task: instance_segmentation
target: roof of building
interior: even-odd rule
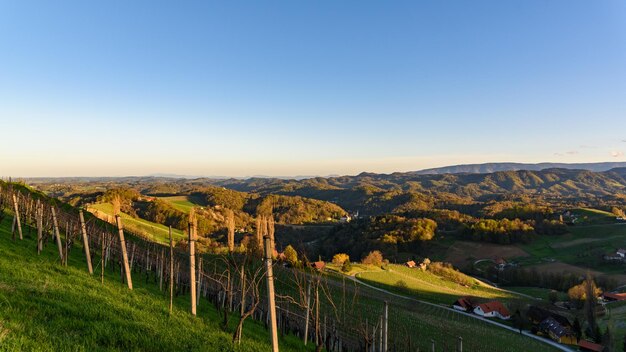
[[[411,268],[416,266],[416,265],[415,261],[411,260],[409,261],[407,261],[406,264],[408,267],[412,267]]]
[[[500,265],[502,264],[506,264],[506,263],[505,259],[500,257],[500,258],[495,259],[495,263]]]
[[[479,305],[479,306],[484,313],[489,313],[493,311],[497,311],[501,316],[510,316],[510,312],[508,310],[501,302],[497,301],[491,301],[493,302],[484,303]]]
[[[603,346],[586,340],[581,339],[578,344],[578,346],[587,350],[598,352],[601,352],[603,348]]]
[[[530,319],[536,322],[541,322],[547,318],[551,317],[557,321],[560,324],[565,327],[570,327],[572,326],[569,320],[565,317],[559,314],[543,308],[533,305],[528,308],[527,315]]]
[[[615,293],[605,292],[604,294],[603,292],[603,297],[619,301],[626,300],[626,293]]]
[[[626,254],[626,249],[621,249],[621,248],[617,250],[617,253]]]
[[[466,309],[470,308],[474,307],[473,306],[469,298],[467,297],[462,297],[456,300],[453,305],[457,305],[462,307]]]
[[[312,262],[311,266],[316,269],[323,269],[325,266],[325,262],[323,261],[317,261],[313,263]]]
[[[552,332],[556,337],[561,337],[569,335],[572,335],[572,331],[568,328],[565,327],[560,324],[552,317],[548,317],[542,321],[539,325],[540,330]]]

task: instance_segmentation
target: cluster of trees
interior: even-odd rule
[[[527,243],[531,241],[536,233],[534,227],[530,224],[519,219],[510,220],[505,218],[500,220],[492,219],[481,219],[472,225],[470,227],[469,237],[473,240],[478,241],[482,241],[493,242],[501,244],[509,244],[517,242],[522,242]]]
[[[321,243],[321,254],[329,258],[336,252],[346,253],[353,258],[361,258],[371,251],[378,250],[386,257],[396,261],[398,253],[405,252],[417,253],[422,251],[424,244],[433,239],[438,224],[434,221],[426,218],[411,218],[395,215],[383,215],[354,221],[333,228],[330,233]]]

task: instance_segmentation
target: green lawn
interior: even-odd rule
[[[417,268],[411,268],[401,265],[393,265],[392,263],[386,271],[361,272],[356,275],[358,279],[370,284],[419,299],[435,303],[439,303],[450,305],[458,298],[462,296],[473,296],[488,299],[496,299],[505,301],[518,300],[522,297],[498,289],[472,279],[474,284],[468,287],[456,283],[427,271],[423,271]]]
[[[590,208],[579,208],[571,210],[571,213],[577,216],[576,224],[593,224],[612,223],[616,223],[616,216],[612,213],[596,209]]]
[[[123,227],[131,231],[147,237],[153,241],[161,243],[168,243],[169,229],[167,226],[155,223],[139,218],[134,218],[127,214],[123,213],[122,214]],[[90,206],[89,209],[94,209],[112,216],[113,213],[112,203],[98,203]],[[172,229],[172,235],[175,241],[186,238],[186,235],[180,230],[176,229]]]
[[[188,312],[188,297],[183,296],[176,298],[173,316],[168,315],[169,298],[153,284],[146,284],[138,273],[134,281],[134,290],[130,291],[119,281],[119,273],[106,270],[105,283],[100,283],[99,275],[92,277],[87,272],[81,247],[77,246],[71,250],[67,268],[58,264],[56,250],[53,244],[48,243],[41,256],[36,254],[34,235],[25,230],[25,240],[12,242],[10,233],[11,219],[10,215],[0,223],[0,351],[270,351],[269,335],[262,325],[251,320],[247,320],[242,345],[236,348],[231,343],[232,330],[237,319],[230,319],[233,324],[225,332],[218,324],[219,318],[216,310],[206,301],[200,303],[197,317],[192,317]],[[281,351],[300,351],[305,350],[299,339],[293,336],[280,337]],[[94,263],[99,263],[99,258],[94,255]],[[95,271],[99,273],[100,269],[96,264]]]
[[[199,206],[199,204],[192,202],[190,196],[171,196],[167,197],[157,197],[161,200],[165,201],[169,203],[178,210],[188,214],[193,207]]]

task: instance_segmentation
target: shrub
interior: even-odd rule
[[[352,270],[352,266],[350,260],[348,259],[345,261],[344,261],[342,266],[341,269],[342,272],[348,272]]]

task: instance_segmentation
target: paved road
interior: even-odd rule
[[[354,276],[344,275],[349,279],[357,283],[372,289],[385,293],[389,295],[407,300],[409,300],[436,307],[449,310],[479,320],[483,321],[488,323],[514,332],[519,334],[519,330],[504,324],[472,314],[456,310],[452,308],[402,295],[371,285],[361,281]],[[526,330],[522,330],[522,335],[529,337],[541,342],[552,346],[562,351],[573,352],[574,350],[564,345],[554,342],[554,341],[537,336]]]

